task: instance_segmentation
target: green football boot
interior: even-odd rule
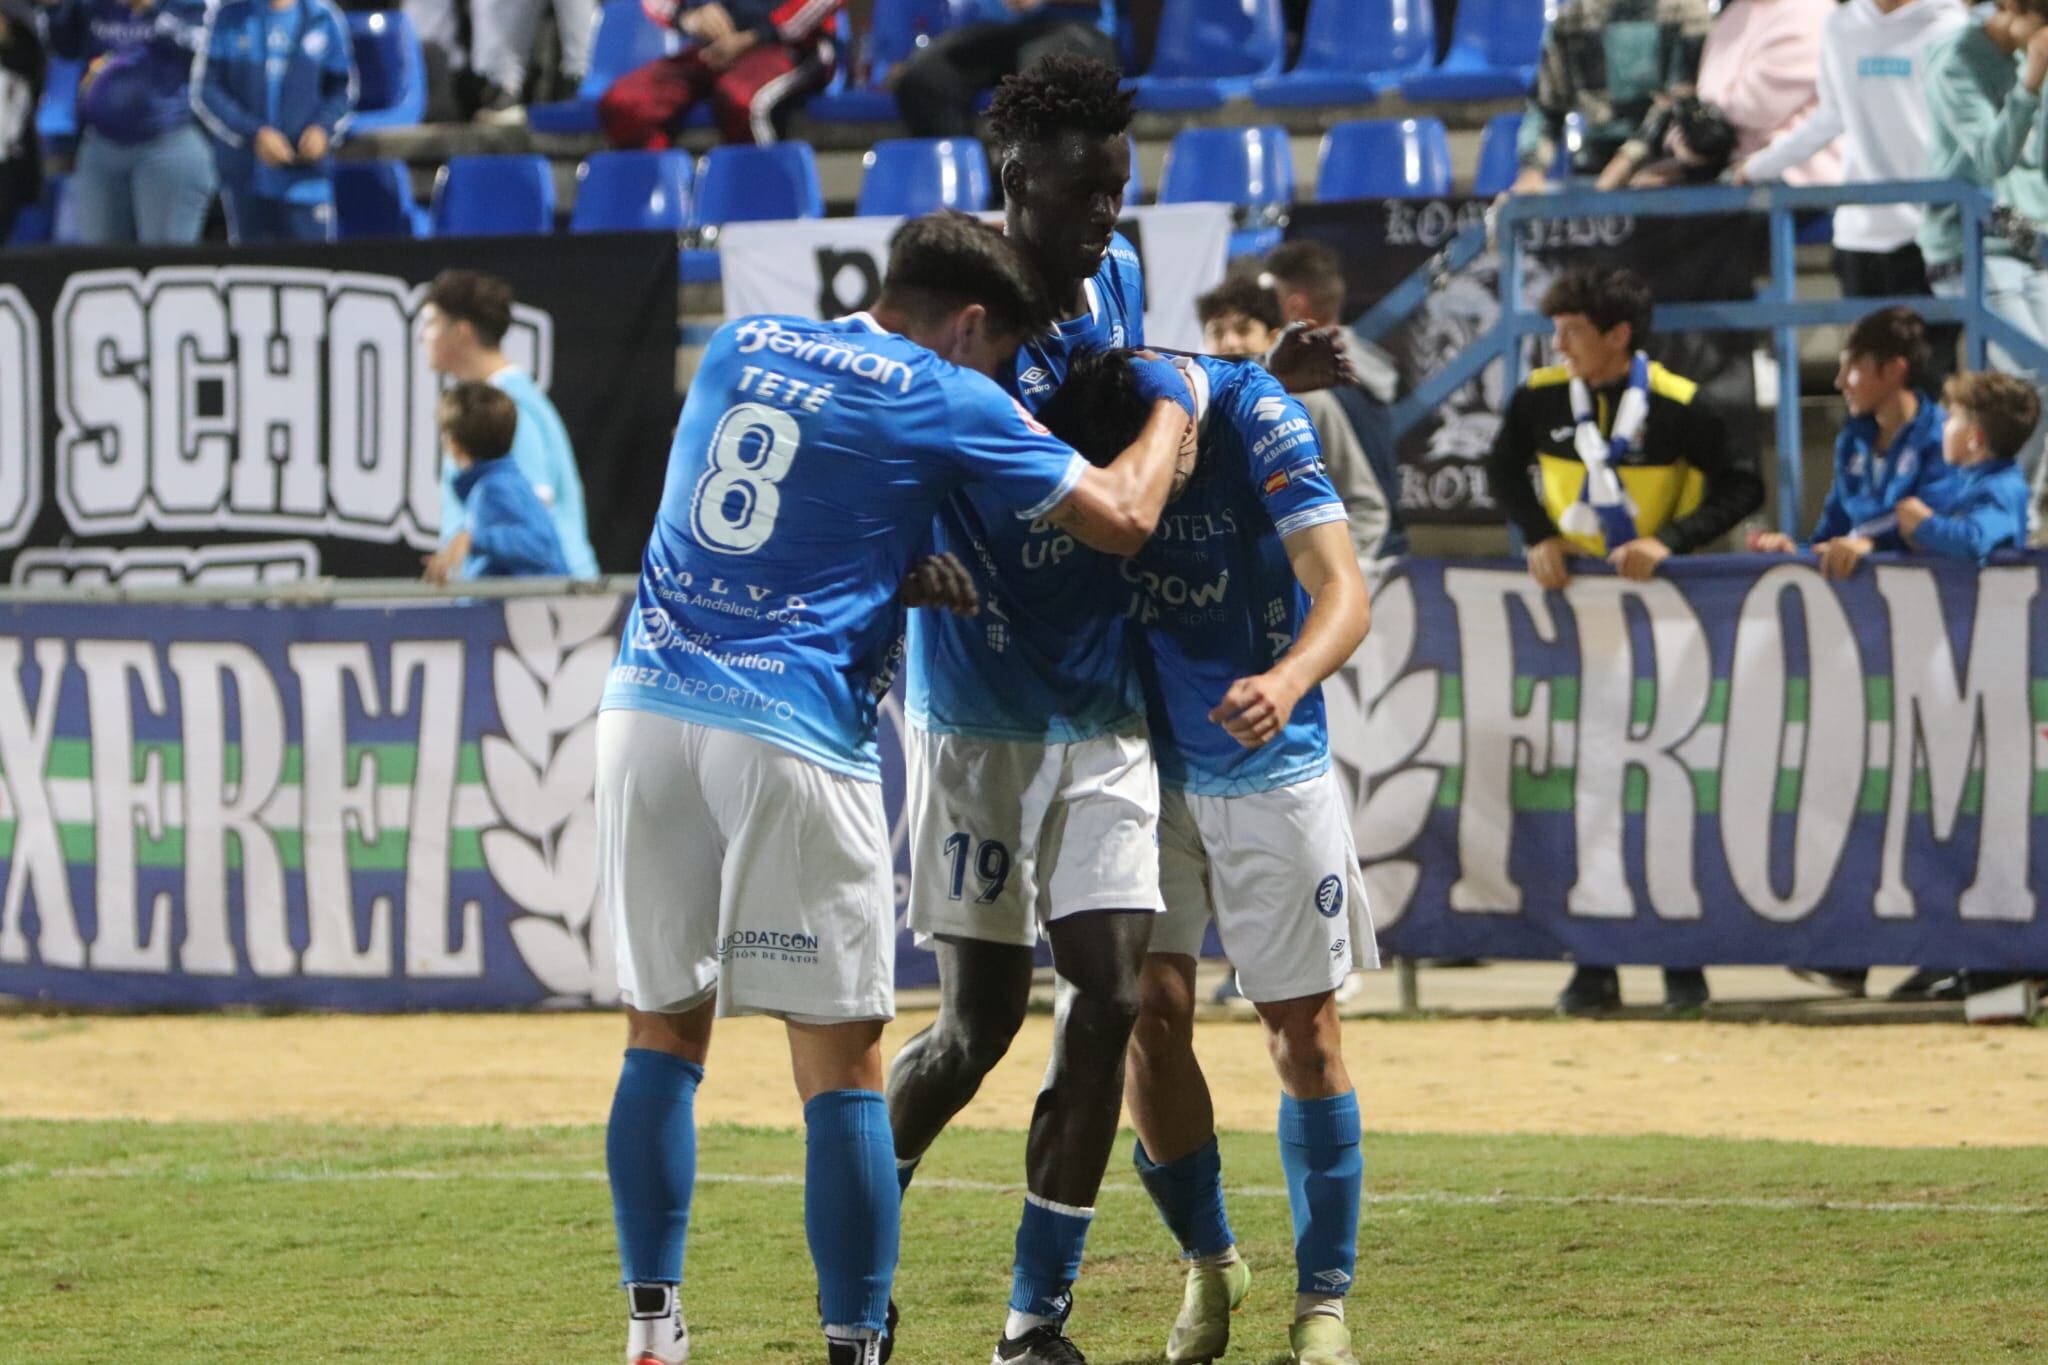
[[[1222,1355],[1228,1345],[1231,1316],[1244,1301],[1251,1282],[1250,1268],[1241,1258],[1226,1266],[1189,1265],[1181,1311],[1170,1333],[1166,1353],[1170,1365],[1207,1365]]]
[[[1293,1361],[1298,1365],[1361,1365],[1351,1347],[1348,1329],[1342,1320],[1318,1314],[1295,1321],[1290,1331],[1290,1343]]]

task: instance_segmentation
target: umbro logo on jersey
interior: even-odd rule
[[[1322,879],[1317,886],[1314,898],[1315,907],[1324,918],[1335,918],[1342,908],[1344,897],[1344,891],[1341,879],[1333,874]]]
[[[1254,419],[1261,422],[1277,422],[1286,412],[1286,402],[1282,397],[1268,396],[1258,400],[1254,407]]]
[[[1028,389],[1037,386],[1045,384],[1050,378],[1049,372],[1044,367],[1034,366],[1022,372],[1018,377],[1020,385]]]

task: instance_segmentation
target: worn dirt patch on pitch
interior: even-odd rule
[[[1909,1025],[1834,1029],[1715,1023],[1597,1023],[1465,1019],[1347,1022],[1346,1049],[1370,1127],[1381,1131],[1609,1135],[1656,1133],[1900,1146],[2040,1144],[2048,1127],[2048,1030]],[[590,1124],[604,1121],[623,1038],[622,1021],[606,1014],[386,1017],[0,1017],[0,1116],[16,1118],[191,1120],[289,1119],[382,1124]],[[760,1019],[721,1022],[698,1112],[702,1121],[790,1126],[801,1123],[779,1025]],[[1258,1029],[1249,1022],[1208,1020],[1197,1035],[1223,1127],[1270,1130],[1277,1096]],[[1052,1020],[1036,1014],[961,1121],[987,1127],[1023,1127],[1046,1062]],[[891,1052],[932,1016],[908,1011],[889,1033]]]

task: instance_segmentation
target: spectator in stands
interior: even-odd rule
[[[483,123],[523,125],[529,65],[543,7],[553,4],[561,50],[560,84],[568,91],[577,88],[587,70],[591,37],[599,0],[471,0],[473,66],[482,83],[477,119]]]
[[[1111,0],[954,0],[956,23],[903,65],[894,78],[895,99],[909,134],[916,137],[974,136],[977,98],[1006,76],[1020,72],[1053,52],[1072,51],[1114,66],[1120,61],[1115,41],[1115,10]]]
[[[1544,35],[1536,83],[1517,140],[1520,169],[1513,191],[1538,191],[1550,183],[1565,136],[1567,118],[1576,113],[1582,121],[1581,142],[1573,157],[1574,173],[1596,176],[1646,120],[1659,96],[1672,89],[1690,91],[1697,81],[1701,50],[1713,15],[1707,0],[1575,0],[1561,9]]]
[[[0,245],[7,241],[18,213],[36,202],[41,192],[41,169],[36,116],[44,84],[45,66],[40,37],[29,0],[0,0]]]
[[[1805,116],[1817,101],[1821,38],[1826,20],[1836,7],[1836,0],[1731,0],[1721,10],[1707,36],[1700,60],[1696,96],[1700,106],[1723,120],[1734,135],[1732,146],[1713,174],[1754,154]],[[1673,128],[1664,140],[1649,135],[1664,123],[1655,112],[1601,175],[1602,185],[1626,182],[1638,188],[1677,181],[1669,174],[1652,179],[1658,157],[1668,154],[1678,162],[1702,161],[1701,150],[1686,145],[1682,128]],[[1835,184],[1841,180],[1839,147],[1831,143],[1802,165],[1787,168],[1782,177],[1789,184]],[[1667,92],[1676,107],[1683,107],[1685,92],[1683,87]],[[1633,168],[1649,161],[1643,172]]]
[[[1346,507],[1354,549],[1362,567],[1382,557],[1389,526],[1389,502],[1352,421],[1330,389],[1294,393],[1315,425],[1327,474]],[[1197,300],[1197,313],[1203,325],[1205,348],[1212,354],[1236,359],[1261,360],[1271,348],[1282,325],[1279,303],[1272,290],[1247,276],[1231,277]]]
[[[54,55],[87,63],[78,94],[80,137],[72,185],[80,241],[89,244],[190,244],[200,239],[216,181],[209,141],[194,121],[189,92],[190,71],[202,40],[206,15],[205,0],[47,0],[44,34]]]
[[[1934,177],[1963,180],[1992,191],[2001,212],[1995,229],[1984,232],[1982,298],[1992,310],[2037,342],[2048,339],[2048,273],[2035,258],[2039,234],[2048,227],[2048,178],[2044,178],[2043,82],[2048,70],[2048,0],[2005,0],[1980,19],[1930,42],[1924,55],[1930,115],[1929,171]],[[1953,205],[1926,208],[1918,238],[1933,292],[1941,297],[1961,298],[1964,245],[1961,212]],[[2022,467],[2040,474],[2038,439],[2020,456]],[[2023,371],[2003,349],[1993,348],[1992,363],[2009,372]]]
[[[581,478],[565,427],[551,402],[530,376],[510,362],[500,347],[513,321],[513,291],[503,279],[473,271],[447,270],[438,275],[429,287],[423,318],[422,338],[427,361],[433,372],[456,380],[485,382],[507,393],[517,409],[518,419],[511,443],[511,458],[551,516],[569,573],[580,578],[596,575],[597,565],[587,534]],[[441,531],[443,555],[447,555],[467,521],[456,468],[444,470]],[[459,555],[443,564],[451,575]]]
[[[1931,41],[1963,25],[1965,16],[1957,0],[1849,0],[1827,18],[1823,34],[1817,104],[1805,118],[1740,164],[1733,175],[1738,183],[1778,180],[1840,137],[1843,145],[1845,183],[1918,180],[1928,177],[1929,120],[1923,51]],[[1924,261],[1915,239],[1923,215],[1920,204],[1843,205],[1834,213],[1835,272],[1846,297],[1921,296],[1929,292]]]
[[[466,510],[465,525],[441,550],[425,559],[424,577],[434,584],[491,577],[564,576],[567,572],[560,543],[548,512],[509,456],[520,415],[511,397],[489,384],[463,380],[442,395],[437,416],[447,457],[455,470],[455,486]]]
[[[841,0],[646,0],[651,17],[680,31],[691,41],[681,52],[643,65],[619,79],[601,100],[598,112],[611,145],[621,148],[664,148],[671,145],[688,113],[701,101],[710,100],[724,142],[767,144],[777,141],[788,115],[829,82],[837,57],[829,26]]]
[[[1490,485],[1526,545],[1530,575],[1546,590],[1565,588],[1574,556],[1603,555],[1625,579],[1648,580],[1668,556],[1706,548],[1762,503],[1765,489],[1752,455],[1736,447],[1718,413],[1695,401],[1696,385],[1649,360],[1642,349],[1649,336],[1653,302],[1648,283],[1627,269],[1595,266],[1570,270],[1555,280],[1541,303],[1564,363],[1534,372],[1511,400],[1489,459]],[[1557,1002],[1561,1013],[1599,1014],[1619,1005],[1618,975],[1611,965],[1580,965]],[[1704,974],[1697,969],[1665,970],[1666,1010],[1681,1012],[1699,1009],[1708,1000]]]
[[[1398,373],[1388,355],[1365,342],[1343,320],[1347,288],[1341,262],[1335,251],[1320,242],[1303,239],[1283,243],[1268,254],[1259,280],[1277,295],[1283,324],[1305,323],[1318,328],[1333,328],[1357,383],[1330,390],[1344,410],[1366,454],[1387,506],[1387,528],[1377,547],[1381,556],[1400,555],[1407,551],[1408,539],[1400,511],[1400,487],[1394,436],[1387,406],[1397,394]]]
[[[1932,359],[1927,327],[1919,315],[1905,307],[1890,307],[1865,316],[1853,326],[1844,344],[1835,385],[1846,401],[1849,417],[1836,442],[1834,478],[1807,548],[1818,554],[1824,574],[1838,579],[1850,576],[1864,557],[1876,550],[1902,551],[1907,548],[1894,508],[1903,499],[1925,497],[1939,501],[1938,487],[1951,476],[1943,457],[1945,413],[1923,385]],[[1754,537],[1752,549],[1789,554],[1801,548],[1786,534],[1771,532]]]
[[[234,243],[329,241],[335,234],[330,147],[353,113],[358,90],[349,28],[341,13],[323,0],[224,0],[210,17],[194,77],[194,110],[212,135],[230,235]]]
[[[1956,477],[1925,496],[1907,496],[1896,505],[1899,530],[1917,552],[1981,564],[1996,550],[2022,548],[2026,542],[2029,486],[2015,459],[2035,434],[2043,408],[2034,387],[2019,377],[1998,373],[1963,373],[1949,378],[1943,393],[1949,407],[1942,450]]]

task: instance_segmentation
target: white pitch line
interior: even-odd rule
[[[1827,1199],[1657,1196],[1617,1194],[1550,1195],[1504,1191],[1488,1193],[1418,1190],[1362,1193],[1362,1203],[1371,1206],[1474,1207],[1600,1207],[1700,1211],[1833,1212],[1867,1214],[1960,1214],[1986,1216],[2048,1216],[2048,1204],[1915,1201],[1848,1201]],[[0,1165],[0,1179],[100,1180],[173,1179],[195,1182],[290,1184],[477,1181],[522,1183],[603,1182],[607,1173],[597,1169],[541,1169],[497,1171],[459,1171],[400,1168],[369,1170],[289,1169],[271,1171],[225,1170],[202,1166],[155,1169],[143,1167],[46,1168],[27,1163]],[[1023,1193],[1023,1184],[930,1176],[916,1180],[913,1189],[1011,1195]],[[793,1173],[698,1172],[699,1183],[801,1188],[804,1177]],[[1228,1186],[1231,1198],[1286,1199],[1285,1186]],[[1143,1188],[1131,1182],[1107,1181],[1103,1193],[1136,1194]]]

